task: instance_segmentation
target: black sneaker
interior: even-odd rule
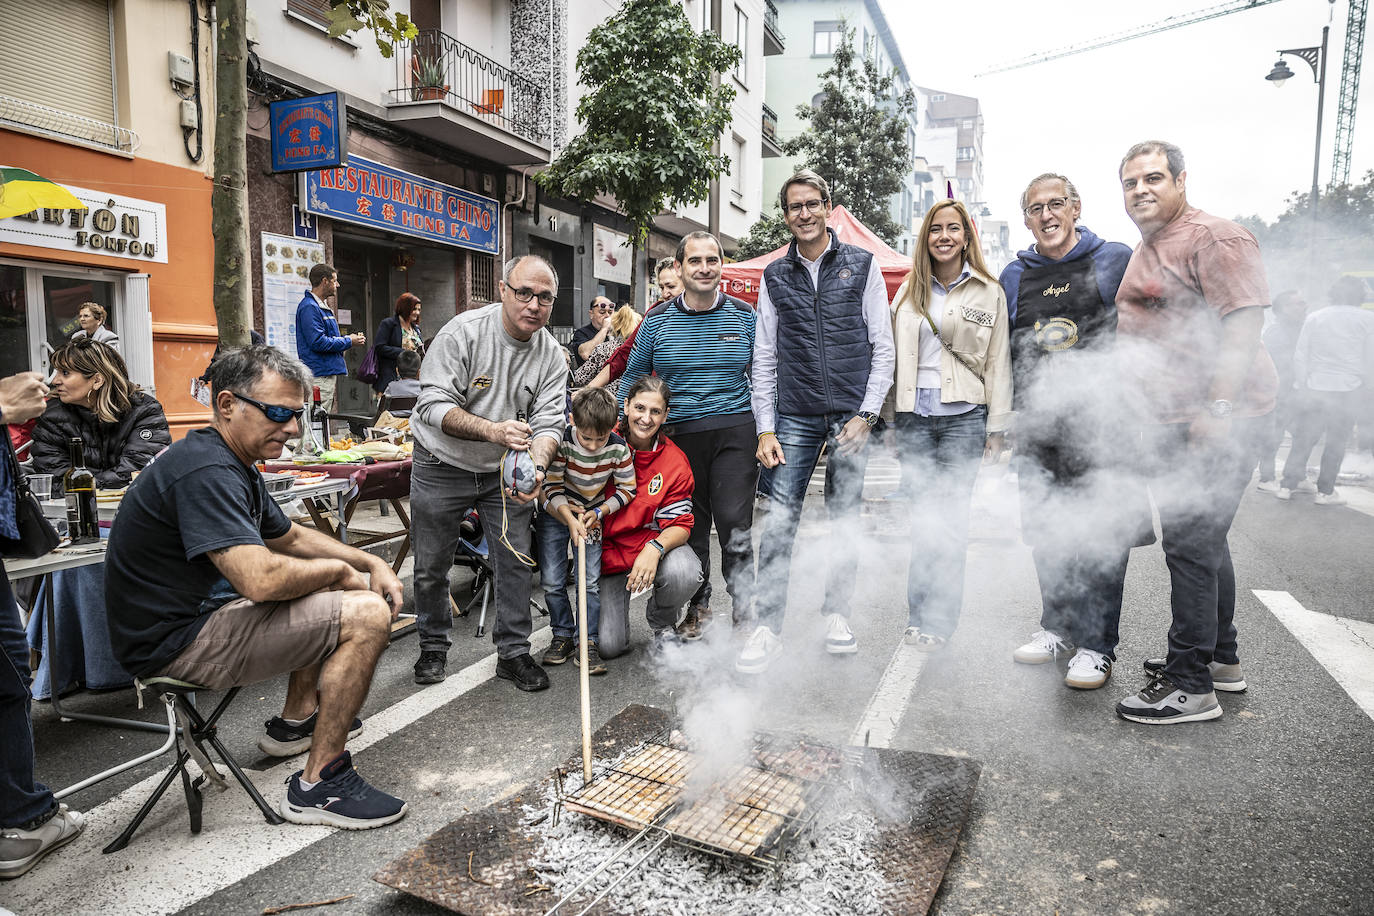
[[[1245,692],[1248,686],[1239,663],[1227,665],[1212,660],[1209,665],[1214,690],[1234,693]],[[1153,677],[1163,672],[1167,659],[1163,657],[1147,659],[1142,663],[1147,676]]]
[[[423,650],[419,659],[414,666],[414,681],[418,684],[433,684],[443,682],[446,676],[445,672],[447,655],[446,651],[438,650]]]
[[[541,660],[543,665],[561,665],[577,655],[577,642],[573,637],[554,636],[550,645],[543,655]]]
[[[1167,676],[1159,674],[1143,690],[1120,701],[1116,707],[1117,714],[1123,719],[1146,724],[1170,724],[1209,720],[1219,718],[1223,712],[1212,690],[1202,694],[1189,693],[1176,686]]]
[[[267,755],[277,757],[289,757],[305,751],[311,747],[318,714],[318,710],[300,724],[294,726],[278,716],[265,722],[265,735],[258,740],[258,747]],[[357,736],[362,730],[362,721],[355,717],[347,735],[349,739]]]
[[[549,688],[549,680],[546,673],[532,658],[527,652],[523,654],[509,659],[498,659],[496,670],[497,676],[512,681],[517,688],[529,692],[537,691]]]
[[[598,648],[595,642],[589,642],[587,649],[588,666],[587,670],[589,675],[601,675],[607,673],[607,668],[599,654]],[[575,665],[580,665],[579,655],[573,654],[573,660]]]
[[[302,789],[299,783],[304,771],[298,771],[288,778],[286,795],[279,807],[280,814],[289,822],[307,825],[324,825],[353,830],[371,829],[395,822],[407,813],[408,807],[406,803],[373,787],[362,778],[352,766],[350,753],[345,750],[322,769],[320,781],[308,791]]]

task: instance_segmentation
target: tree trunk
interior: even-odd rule
[[[631,280],[630,284],[629,303],[634,310],[640,311],[640,303],[637,297],[638,273],[638,267],[641,249],[640,240],[641,234],[646,234],[642,227],[637,227],[632,234]]]
[[[212,230],[215,241],[213,301],[220,341],[225,347],[249,345],[251,321],[251,288],[246,186],[246,72],[247,46],[245,26],[247,0],[218,0],[216,80],[215,183],[212,195]]]

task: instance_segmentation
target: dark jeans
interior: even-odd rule
[[[746,423],[731,427],[683,434],[665,430],[669,437],[686,455],[694,477],[693,506],[694,525],[688,542],[704,570],[710,570],[710,537],[713,522],[722,554],[722,570],[737,620],[749,617],[754,581],[754,559],[751,531],[758,470],[755,429],[751,415]],[[712,592],[710,578],[707,574],[692,599],[692,604],[709,604]]]
[[[555,636],[572,637],[577,635],[577,621],[568,592],[568,573],[570,565],[576,569],[576,545],[572,545],[573,560],[569,560],[570,530],[550,512],[543,511],[534,522],[542,587],[550,617],[551,630]],[[587,638],[595,643],[599,632],[600,602],[599,586],[602,544],[597,540],[588,542],[585,547],[587,623]]]
[[[1175,685],[1190,693],[1204,693],[1213,689],[1208,663],[1236,664],[1239,660],[1235,623],[1236,588],[1227,535],[1252,472],[1255,440],[1270,417],[1232,420],[1230,439],[1203,447],[1188,443],[1188,423],[1164,424],[1146,428],[1144,453],[1150,486],[1160,518],[1163,549],[1171,580],[1171,622],[1165,673]]]
[[[4,660],[0,662],[0,827],[30,829],[47,821],[56,811],[57,803],[51,791],[34,777],[35,760],[31,718],[29,650],[11,586],[0,562],[0,639],[3,643]]]
[[[530,610],[531,570],[500,542],[504,510],[508,542],[522,554],[530,554],[533,504],[502,497],[499,471],[484,473],[468,471],[443,463],[417,443],[413,457],[411,492],[415,596],[420,651],[447,651],[451,644],[452,617],[448,580],[460,534],[461,521],[469,508],[476,507],[482,522],[489,559],[494,570],[495,616],[491,634],[500,658],[507,659],[528,653],[532,622]]]
[[[1354,425],[1356,409],[1363,392],[1358,389],[1348,392],[1303,391],[1299,395],[1300,400],[1293,435],[1292,446],[1283,468],[1281,487],[1292,489],[1306,477],[1306,465],[1312,451],[1320,439],[1325,435],[1317,486],[1318,492],[1330,495],[1333,491]]]
[[[1269,421],[1265,423],[1259,436],[1258,449],[1258,462],[1261,481],[1271,481],[1275,479],[1277,452],[1282,443],[1285,432],[1295,429],[1295,412],[1296,392],[1288,391],[1280,391],[1275,409],[1269,416]]]
[[[867,456],[867,446],[855,455],[841,456],[833,440],[854,414],[841,413],[815,416],[777,415],[776,434],[786,461],[771,471],[770,511],[765,519],[760,541],[756,605],[759,622],[780,633],[787,600],[792,549],[806,491],[822,449],[827,443],[827,467],[834,485],[827,490],[825,501],[831,522],[826,589],[821,613],[848,615],[857,572],[859,533],[859,515]]]
[[[948,639],[956,628],[962,604],[971,496],[986,441],[987,407],[981,406],[957,416],[923,417],[910,412],[896,415],[897,450],[903,468],[902,483],[909,496],[912,514],[908,576],[909,626],[919,627],[921,631]]]

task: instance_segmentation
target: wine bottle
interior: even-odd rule
[[[99,540],[96,488],[94,474],[85,466],[83,443],[81,437],[72,437],[69,441],[69,454],[71,466],[63,476],[69,537],[73,543],[87,543]]]

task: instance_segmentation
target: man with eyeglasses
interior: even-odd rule
[[[410,419],[415,439],[411,487],[415,557],[415,588],[420,655],[414,669],[415,683],[432,684],[444,680],[452,623],[448,578],[465,513],[475,506],[482,520],[494,572],[495,620],[491,634],[499,655],[495,673],[525,692],[548,688],[548,676],[530,655],[531,529],[535,495],[563,434],[566,363],[561,346],[545,328],[559,287],[555,269],[540,256],[527,255],[507,261],[500,286],[501,302],[464,312],[449,321],[433,339],[421,368],[421,393]],[[501,467],[504,454],[528,451],[535,469],[535,488],[529,492],[503,488]]]
[[[589,358],[594,350],[603,342],[612,331],[611,316],[616,309],[615,304],[606,296],[596,296],[589,306],[589,323],[576,330],[569,346],[573,355],[573,369],[577,368]]]
[[[1079,222],[1082,204],[1074,184],[1062,175],[1047,172],[1032,179],[1020,198],[1025,224],[1036,241],[1000,274],[1008,305],[1023,539],[1031,546],[1042,597],[1040,629],[1012,655],[1019,664],[1043,664],[1071,652],[1064,684],[1075,689],[1094,689],[1106,683],[1114,661],[1127,561],[1131,544],[1153,534],[1145,494],[1104,476],[1105,457],[1116,452],[1109,425],[1121,417],[1114,354],[1117,290],[1131,253],[1127,245],[1102,240]],[[1135,525],[1122,524],[1133,510]],[[1133,528],[1135,537],[1122,537],[1122,532]]]
[[[1257,444],[1275,404],[1277,378],[1273,362],[1259,343],[1265,308],[1271,305],[1265,269],[1255,237],[1241,225],[1203,212],[1187,203],[1184,155],[1176,145],[1150,140],[1130,148],[1118,167],[1125,209],[1142,234],[1117,293],[1119,351],[1130,353],[1123,366],[1145,417],[1142,455],[1160,520],[1162,546],[1171,581],[1171,612],[1167,656],[1144,661],[1150,684],[1117,704],[1117,714],[1130,722],[1168,724],[1215,719],[1223,714],[1214,690],[1238,692],[1246,689],[1238,654],[1235,575],[1226,537],[1254,468]]]
[[[355,771],[344,743],[363,728],[357,717],[403,599],[401,583],[382,559],[290,521],[269,495],[254,462],[279,457],[287,440],[297,436],[311,374],[302,363],[270,346],[253,346],[224,352],[210,369],[213,414],[210,427],[190,432],[146,467],[124,496],[109,539],[105,563],[108,624],[115,659],[138,678],[167,677],[217,691],[291,673],[281,714],[268,721],[258,747],[271,756],[286,757],[310,751],[302,769],[291,776],[278,810],[289,822],[361,829],[382,826],[405,816],[407,804],[364,781]]]
[[[822,613],[826,619],[824,646],[830,654],[855,654],[858,645],[848,622],[857,571],[858,515],[866,466],[866,444],[893,378],[895,354],[885,281],[872,253],[840,241],[827,226],[831,205],[828,183],[812,170],[802,170],[784,182],[778,200],[794,240],[786,254],[766,267],[757,304],[757,327],[751,375],[752,407],[757,433],[757,459],[772,472],[770,491],[771,507],[761,536],[755,605],[759,624],[735,661],[741,673],[762,673],[783,649],[780,636],[786,602],[793,543],[808,483],[824,446],[831,489],[825,500],[832,522],[827,554],[829,559]]]

